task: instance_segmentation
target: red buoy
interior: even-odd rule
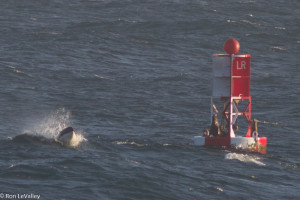
[[[228,54],[213,54],[212,61],[212,82],[211,111],[210,115],[211,121],[210,129],[205,129],[202,135],[194,136],[194,144],[198,146],[207,146],[238,149],[266,154],[267,146],[267,138],[259,136],[257,129],[257,119],[252,120],[251,107],[252,103],[250,93],[251,55],[247,54],[237,54],[240,49],[240,45],[238,41],[234,39],[229,39],[224,44],[224,49]],[[244,118],[243,122],[238,125],[236,124]],[[235,135],[240,133],[244,133],[244,136]],[[220,118],[221,120],[221,124],[217,123]],[[238,131],[237,127],[241,127]],[[240,101],[244,102],[239,104]]]
[[[240,49],[240,45],[238,41],[234,39],[229,39],[225,42],[224,47],[224,49],[226,53],[231,54],[236,54]]]

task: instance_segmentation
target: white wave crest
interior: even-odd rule
[[[229,153],[225,155],[225,159],[229,160],[233,160],[234,159],[238,160],[242,162],[253,163],[261,166],[265,166],[266,164],[261,161],[260,162],[260,158],[256,156],[253,156],[245,154],[231,153]]]
[[[115,141],[112,143],[119,145],[131,145],[140,147],[145,146],[149,146],[146,144],[140,144],[133,141],[125,140],[127,141]]]

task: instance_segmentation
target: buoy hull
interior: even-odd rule
[[[194,139],[194,145],[199,146],[206,146],[219,147],[232,148],[253,152],[257,152],[262,154],[266,154],[267,146],[267,138],[265,137],[256,137],[258,138],[250,137],[230,137],[232,138],[226,137],[211,137],[195,136]]]

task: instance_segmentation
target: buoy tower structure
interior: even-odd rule
[[[267,137],[260,137],[257,130],[257,120],[252,120],[251,115],[250,77],[251,55],[247,54],[237,54],[240,49],[240,45],[238,41],[234,39],[228,39],[224,45],[224,49],[227,54],[213,54],[212,81],[211,110],[211,125],[209,129],[205,129],[202,135],[194,137],[194,144],[198,146],[211,146],[241,149],[253,152],[266,153],[267,141]],[[239,136],[235,134],[242,131],[237,123],[238,119],[242,121],[244,136]],[[218,123],[220,119],[222,123]]]

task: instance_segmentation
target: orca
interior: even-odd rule
[[[13,141],[25,143],[53,143],[56,141],[52,139],[51,139],[38,135],[36,135],[31,132],[26,132],[26,133],[19,135],[15,136],[13,139]]]
[[[41,135],[36,134],[32,132],[28,132],[20,135],[15,136],[13,139],[13,141],[25,143],[35,143],[54,144],[63,146],[68,147],[75,147],[79,144],[82,139],[78,136],[72,127],[68,127],[64,129],[63,129],[56,138],[48,138]]]
[[[59,133],[59,134],[57,138],[57,141],[62,143],[63,145],[68,146],[77,146],[79,142],[78,138],[77,140],[77,135],[73,128],[72,127],[68,127],[64,129]]]

